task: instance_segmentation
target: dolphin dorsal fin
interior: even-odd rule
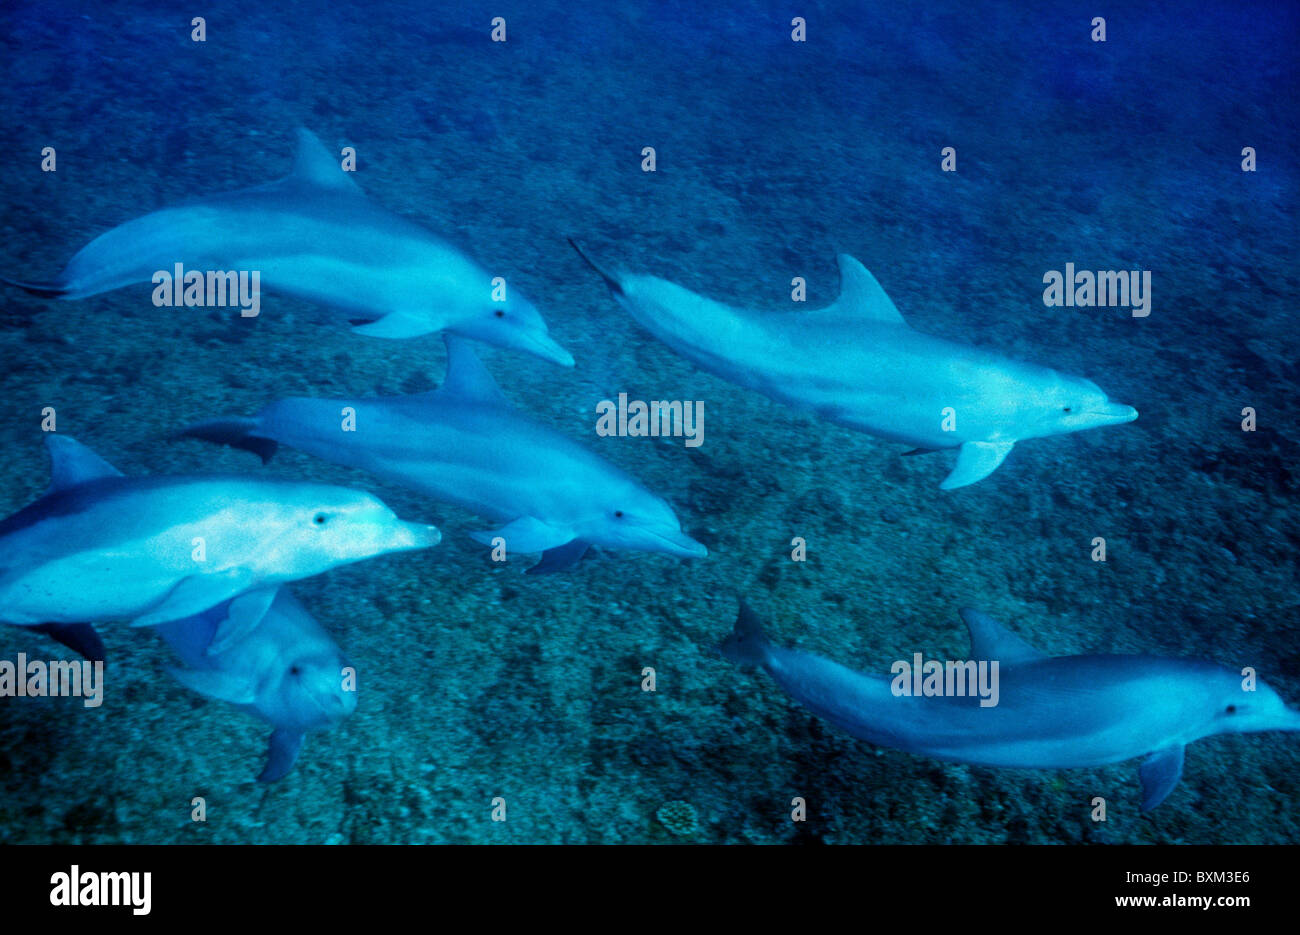
[[[299,127],[297,131],[297,147],[293,171],[286,181],[304,184],[319,188],[356,193],[360,192],[348,173],[344,172],[339,162],[326,148],[317,136],[307,129]]]
[[[433,393],[442,398],[451,396],[481,404],[508,406],[508,402],[488,370],[475,353],[469,341],[448,332],[444,336],[448,362],[444,381]]]
[[[86,446],[66,436],[50,433],[45,436],[46,447],[52,462],[50,492],[76,486],[98,478],[123,476],[119,471]]]
[[[905,321],[891,300],[870,271],[854,258],[846,254],[837,255],[840,274],[840,295],[833,307],[839,313],[883,323],[905,325]]]
[[[969,630],[971,639],[971,660],[997,660],[1003,666],[1021,662],[1030,662],[1045,659],[1047,655],[1012,633],[986,614],[974,609],[964,608],[959,613]]]

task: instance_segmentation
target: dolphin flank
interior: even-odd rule
[[[1137,410],[1114,402],[1092,381],[919,333],[909,327],[872,274],[850,255],[838,256],[842,290],[836,302],[821,309],[756,313],[717,302],[651,275],[616,275],[599,267],[571,240],[584,259],[605,279],[617,300],[640,324],[675,351],[714,375],[849,428],[925,450],[958,448],[957,465],[939,487],[949,490],[975,483],[995,471],[1018,441],[1133,421]]]
[[[573,357],[551,338],[539,312],[513,288],[496,302],[494,277],[457,248],[410,221],[370,202],[312,132],[299,128],[296,162],[291,174],[278,182],[210,197],[146,214],[103,233],[74,255],[56,281],[43,283],[2,280],[41,297],[77,299],[152,280],[157,271],[171,271],[176,264],[194,271],[257,272],[266,289],[316,302],[345,314],[360,334],[390,338],[407,338],[446,330],[503,347],[518,349],[566,366],[573,365]]]
[[[685,558],[706,556],[707,549],[684,533],[671,507],[626,473],[558,432],[524,417],[510,406],[485,367],[465,340],[447,334],[448,369],[443,384],[435,391],[402,397],[349,400],[290,398],[273,402],[251,419],[227,419],[193,425],[178,433],[252,451],[267,461],[279,442],[335,463],[351,466],[465,508],[504,525],[472,535],[488,546],[499,537],[509,552],[544,553],[533,573],[562,570],[579,561],[590,545],[662,553]]]
[[[227,602],[193,617],[161,624],[153,628],[188,666],[169,671],[186,687],[207,697],[232,703],[273,725],[266,765],[257,778],[264,783],[280,779],[291,770],[307,730],[330,728],[354,712],[356,701],[355,675],[349,684],[349,663],[338,646],[285,587],[279,589],[258,625],[214,652],[210,650],[215,636],[229,618],[231,604]]]
[[[0,522],[0,622],[36,627],[88,655],[103,649],[90,629],[95,621],[130,619],[139,627],[188,617],[229,601],[227,616],[210,647],[214,652],[254,628],[273,601],[277,585],[378,555],[433,546],[441,539],[437,528],[399,520],[386,505],[368,493],[329,485],[213,475],[125,477],[88,448],[62,435],[45,435],[53,466],[51,488],[43,497]]]
[[[898,695],[893,692],[893,678],[862,674],[816,654],[771,646],[755,613],[742,603],[733,632],[719,647],[726,659],[763,668],[791,698],[852,736],[882,746],[946,760],[988,766],[1048,769],[1102,766],[1141,757],[1142,811],[1153,809],[1167,797],[1181,778],[1185,745],[1198,739],[1222,733],[1300,730],[1300,712],[1287,707],[1275,690],[1260,682],[1248,691],[1239,672],[1210,662],[1136,655],[1046,656],[977,610],[960,611],[971,635],[971,659],[999,662],[998,704],[987,708],[975,697]]]

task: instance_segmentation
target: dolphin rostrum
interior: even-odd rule
[[[447,377],[437,390],[411,396],[349,400],[290,398],[273,402],[252,418],[205,422],[185,428],[179,434],[253,451],[268,461],[279,442],[335,463],[353,467],[457,505],[504,525],[497,530],[473,533],[475,540],[490,545],[500,536],[509,552],[545,553],[532,572],[557,571],[578,562],[590,545],[664,553],[680,557],[703,557],[707,549],[684,533],[671,507],[629,475],[568,438],[519,414],[508,404],[493,379],[466,341],[447,335]]]
[[[106,231],[78,252],[55,281],[44,283],[6,281],[40,296],[77,299],[138,283],[156,282],[155,273],[172,271],[177,264],[193,272],[258,272],[260,284],[273,291],[317,302],[348,314],[360,334],[390,338],[406,338],[447,330],[503,347],[519,349],[569,367],[573,357],[550,337],[539,311],[514,289],[499,291],[493,276],[455,247],[412,222],[369,201],[312,132],[300,128],[294,170],[283,180],[152,212]]]
[[[185,619],[163,623],[153,628],[188,667],[169,670],[187,688],[205,696],[232,703],[272,725],[267,761],[257,780],[267,782],[280,779],[291,770],[307,730],[330,728],[351,714],[356,708],[356,676],[337,644],[286,588],[280,588],[259,624],[216,652],[209,652],[215,635],[229,618],[230,602]]]
[[[1300,711],[1289,708],[1270,686],[1245,680],[1241,672],[1209,662],[1137,655],[1046,656],[979,611],[965,609],[960,612],[971,633],[971,659],[998,663],[997,704],[988,707],[971,695],[896,693],[897,678],[860,673],[816,654],[771,646],[755,613],[742,603],[734,631],[719,648],[730,661],[761,667],[797,702],[851,735],[877,745],[951,761],[988,766],[1048,769],[1094,767],[1141,757],[1142,811],[1153,809],[1173,790],[1182,774],[1185,744],[1215,734],[1300,729]]]
[[[716,302],[655,275],[617,275],[604,271],[571,241],[580,254],[606,280],[617,299],[644,328],[677,352],[717,376],[849,428],[925,450],[958,448],[957,465],[939,487],[950,490],[982,480],[999,466],[1017,441],[1133,421],[1138,413],[1130,406],[1113,403],[1094,382],[917,332],[909,327],[872,274],[850,255],[838,256],[841,284],[839,300],[818,310],[757,313]]]
[[[441,540],[437,528],[400,520],[374,495],[342,487],[218,475],[125,477],[88,448],[62,435],[46,434],[53,478],[50,490],[38,500],[0,522],[0,622],[36,627],[84,653],[97,642],[92,625],[97,620],[132,619],[138,627],[189,617],[231,600],[229,614],[211,647],[215,652],[256,625],[272,602],[277,585],[381,554],[429,547]]]

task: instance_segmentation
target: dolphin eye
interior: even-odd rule
[[[1068,413],[1072,412],[1072,407],[1067,406],[1063,408],[1063,412]]]
[[[1225,708],[1225,713],[1230,715],[1237,713],[1237,705],[1230,704]]]
[[[289,669],[290,675],[297,676],[301,674],[301,669],[299,665],[295,664]]]
[[[328,517],[324,512],[317,512],[313,518],[313,523],[318,526],[323,526],[327,523]]]
[[[624,514],[623,510],[616,510],[614,514],[615,518],[623,518]]]
[[[501,309],[496,309],[494,312],[495,317],[500,318],[505,317],[505,311]]]

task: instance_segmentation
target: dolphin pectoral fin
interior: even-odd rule
[[[366,336],[393,339],[405,339],[421,336],[439,330],[425,322],[400,312],[390,314],[369,323],[356,326],[352,328],[353,333]]]
[[[551,526],[531,516],[524,516],[495,531],[481,531],[470,533],[471,537],[482,544],[492,546],[493,540],[499,537],[504,540],[507,550],[512,552],[531,553],[544,552],[570,542],[574,539],[573,533],[567,530]]]
[[[579,539],[575,539],[567,544],[546,550],[541,560],[525,572],[530,575],[552,573],[566,570],[577,564],[589,549],[589,544]]]
[[[282,728],[277,728],[272,733],[268,744],[267,761],[262,771],[256,779],[260,782],[273,782],[282,778],[290,772],[295,762],[304,738],[304,733],[300,731],[292,731]]]
[[[196,574],[183,579],[176,584],[164,600],[150,612],[134,619],[132,627],[150,626],[192,616],[216,606],[249,589],[253,582],[253,572],[244,568],[231,568],[224,572],[212,574]]]
[[[76,652],[88,661],[95,662],[103,662],[105,657],[105,648],[101,638],[92,625],[86,624],[45,623],[28,627],[33,630],[44,634]]]
[[[229,603],[226,618],[220,622],[206,651],[206,655],[214,656],[236,644],[255,629],[265,616],[276,596],[279,587],[268,587],[256,589],[239,596]]]
[[[205,697],[240,705],[252,704],[256,698],[256,687],[252,680],[244,678],[223,671],[186,669],[175,667],[168,667],[169,673],[187,688]]]
[[[1151,753],[1142,763],[1139,769],[1143,792],[1141,811],[1146,812],[1155,808],[1171,793],[1181,778],[1184,760],[1184,745],[1178,745]]]
[[[991,474],[1002,462],[1014,447],[1015,441],[1001,442],[978,442],[973,441],[963,443],[959,449],[958,459],[952,471],[940,485],[941,489],[950,490],[976,483]]]

